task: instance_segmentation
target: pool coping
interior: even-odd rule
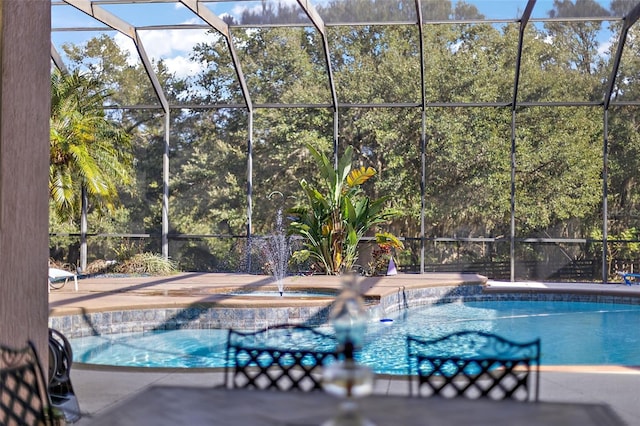
[[[182,374],[203,373],[224,373],[224,367],[191,367],[187,368],[173,367],[148,367],[126,366],[119,366],[103,364],[94,364],[74,362],[72,367],[76,369],[90,371],[104,371],[133,372],[138,373],[143,372],[164,373],[169,374],[178,373]],[[593,374],[623,374],[640,375],[640,366],[606,365],[540,365],[540,372],[556,372],[582,374],[586,373]],[[405,374],[376,373],[376,379],[403,380],[409,380],[412,376]]]

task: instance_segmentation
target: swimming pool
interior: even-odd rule
[[[640,365],[640,305],[547,301],[484,301],[478,302],[450,303],[404,310],[384,321],[379,318],[369,321],[364,347],[359,355],[360,360],[378,373],[393,374],[406,374],[405,336],[409,334],[430,338],[465,329],[489,331],[522,343],[540,337],[542,348],[541,359],[542,365]],[[74,352],[74,362],[120,366],[193,368],[198,367],[224,367],[227,330],[182,329],[178,330],[94,336],[70,339]],[[324,331],[331,332],[330,326]]]

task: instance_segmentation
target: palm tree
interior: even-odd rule
[[[51,81],[52,100],[50,126],[50,156],[49,189],[55,212],[61,220],[73,220],[78,218],[84,201],[93,207],[112,211],[118,199],[118,186],[132,185],[134,177],[133,159],[130,135],[126,133],[120,125],[107,117],[104,109],[105,101],[109,94],[98,81],[76,71],[67,74],[54,69]]]

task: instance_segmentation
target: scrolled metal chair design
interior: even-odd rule
[[[244,332],[231,329],[228,334],[224,386],[228,388],[243,388],[284,391],[311,391],[322,390],[322,366],[337,359],[336,351],[337,343],[334,337],[323,333],[313,328],[299,325],[280,325],[253,332]],[[319,347],[328,348],[318,350]]]
[[[46,390],[47,386],[35,346],[29,341],[25,347],[17,349],[0,344],[0,424],[4,426],[27,426],[54,425],[52,406]]]
[[[494,334],[477,331],[461,331],[436,339],[426,340],[413,336],[407,336],[407,350],[411,379],[409,383],[411,395],[424,396],[438,396],[447,398],[462,397],[473,399],[483,398],[496,399],[511,399],[523,401],[538,401],[539,392],[540,338],[526,343],[517,343]]]
[[[73,388],[70,376],[73,359],[72,347],[64,335],[57,330],[49,328],[49,365],[48,390],[53,406],[60,410],[68,423],[74,423],[82,417],[78,401]]]

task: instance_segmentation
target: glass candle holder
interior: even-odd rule
[[[359,291],[358,278],[354,273],[343,277],[342,290],[335,302],[329,317],[338,342],[338,361],[327,366],[323,372],[323,388],[326,392],[343,399],[335,416],[321,426],[373,426],[373,423],[363,417],[354,398],[366,397],[372,393],[374,380],[374,376],[370,368],[357,363],[355,359],[355,351],[362,347],[366,330],[367,320],[367,314],[364,303]]]
[[[359,287],[358,276],[354,273],[343,275],[342,280],[342,289],[336,300],[332,309],[329,315],[329,321],[333,326],[337,340],[340,346],[337,350],[344,353],[345,357],[349,356],[353,357],[353,351],[361,348],[363,344],[367,323],[367,314],[363,298],[360,294]]]

